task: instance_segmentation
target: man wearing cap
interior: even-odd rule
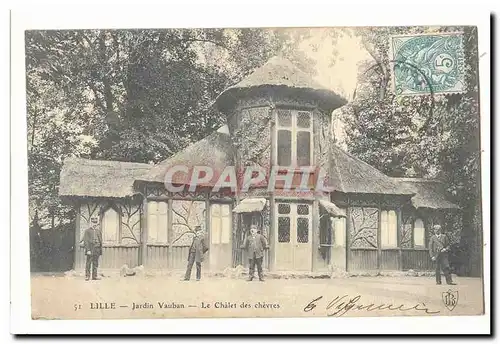
[[[246,237],[243,246],[243,248],[247,250],[249,262],[249,276],[248,281],[252,281],[254,277],[255,265],[257,266],[259,281],[264,281],[262,266],[263,258],[264,254],[264,250],[268,248],[267,241],[263,235],[258,232],[256,224],[250,227],[250,235]]]
[[[98,226],[98,219],[94,217],[95,218],[91,218],[91,226],[85,230],[83,238],[85,254],[86,254],[86,268],[85,272],[87,282],[90,278],[91,274],[91,267],[92,269],[92,280],[100,279],[97,276],[98,262],[99,258],[102,253],[102,233]]]
[[[184,281],[190,280],[192,268],[193,265],[196,261],[196,279],[198,282],[201,278],[201,264],[204,258],[204,254],[208,251],[208,247],[206,245],[204,235],[201,226],[195,226],[195,233],[192,244],[189,251],[188,259],[188,263],[184,279]]]
[[[439,286],[441,283],[441,269],[445,275],[446,283],[450,285],[456,285],[452,280],[450,270],[448,257],[448,253],[450,248],[450,243],[448,237],[443,233],[440,225],[433,225],[434,235],[430,238],[429,247],[429,251],[432,261],[436,262],[436,282]]]

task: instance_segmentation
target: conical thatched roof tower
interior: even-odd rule
[[[225,112],[233,106],[239,99],[254,96],[261,96],[265,97],[279,94],[283,96],[287,95],[291,97],[301,96],[310,99],[316,100],[321,107],[330,111],[345,104],[346,100],[339,95],[321,85],[301,70],[290,61],[281,57],[274,57],[261,67],[257,69],[238,83],[228,88],[220,94],[216,101],[218,106],[221,111]]]

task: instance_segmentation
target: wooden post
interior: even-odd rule
[[[147,242],[148,234],[147,236],[148,228],[147,222],[148,212],[147,187],[145,187],[145,194],[143,197],[143,219],[142,223],[143,225],[141,229],[141,249],[140,260],[139,265],[143,265],[145,268],[147,264]]]
[[[171,198],[170,197],[167,201],[168,205],[168,211],[167,209],[168,214],[167,219],[167,240],[168,244],[167,263],[167,268],[172,270],[173,266],[173,248],[172,244],[173,220],[173,213],[172,206],[173,202]]]
[[[403,225],[404,225],[402,219],[402,211],[401,207],[398,207],[396,212],[397,216],[397,237],[398,257],[398,270],[403,270],[402,257],[402,248],[401,246]]]
[[[208,269],[210,270],[211,265],[210,258],[212,250],[211,243],[211,233],[210,218],[211,216],[210,211],[211,213],[210,204],[210,194],[211,193],[207,192],[205,202],[205,227],[207,239],[208,242],[206,244],[209,248],[207,260]],[[222,213],[222,208],[220,210]]]
[[[377,270],[380,271],[381,269],[381,261],[382,257],[381,250],[381,214],[382,210],[381,206],[380,201],[380,199],[377,206],[378,210],[378,217],[377,236]]]
[[[73,269],[76,270],[80,268],[80,246],[81,230],[80,226],[81,208],[80,203],[77,202],[75,205],[76,216],[75,227],[74,249],[74,256]]]
[[[275,239],[276,234],[275,217],[276,217],[275,208],[275,199],[274,194],[270,194],[269,207],[270,207],[269,212],[270,229],[269,236],[269,245],[270,249],[269,256],[269,271],[273,271],[275,267],[276,245],[275,246],[276,237]]]
[[[312,237],[312,242],[311,244],[312,248],[311,252],[312,258],[312,271],[317,271],[317,265],[319,241],[319,231],[320,233],[319,226],[319,203],[317,199],[314,199],[312,206],[312,227],[311,231]]]
[[[418,217],[419,219],[417,212],[414,210],[412,210],[411,225],[411,231],[410,236],[411,234],[410,241],[410,246],[413,250],[415,247],[414,242],[414,238],[415,222]],[[427,246],[427,240],[425,230],[425,224],[424,226],[424,245]]]
[[[275,237],[277,229],[275,225],[275,219],[276,215],[275,202],[274,189],[269,196],[269,231],[268,235],[269,239],[269,250],[268,257],[269,271],[273,271],[275,269],[275,265],[276,247],[275,243],[276,239]],[[269,105],[269,111],[268,113],[270,121],[269,120],[270,125],[269,127],[270,133],[271,147],[268,174],[272,168],[275,164],[276,158],[275,147],[274,143],[276,137],[274,120],[275,122],[275,104],[271,103]]]
[[[350,244],[351,246],[351,239],[350,235],[351,231],[350,229],[351,225],[350,217],[351,207],[348,196],[347,201],[346,216],[345,237],[346,263],[345,261],[346,272],[348,272],[350,267],[351,253]]]

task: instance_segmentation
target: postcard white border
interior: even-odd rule
[[[121,1],[111,5],[102,5],[102,1],[87,1],[78,6],[64,6],[30,5],[28,10],[12,10],[11,15],[11,172],[11,219],[15,219],[15,228],[11,228],[11,333],[51,334],[94,333],[142,334],[247,333],[251,328],[253,333],[286,334],[311,333],[345,334],[388,333],[406,334],[417,333],[489,333],[490,275],[490,66],[489,62],[490,46],[490,13],[479,5],[438,5],[433,1],[416,3],[409,9],[410,3],[402,7],[400,1],[389,4],[366,2],[361,5],[350,0],[349,5],[340,5],[333,2],[302,2],[286,1],[278,2],[256,0],[245,2],[225,1],[218,4],[204,2],[197,4],[186,1],[181,4],[160,5],[143,1],[137,3]],[[38,321],[31,320],[30,298],[29,247],[27,194],[26,112],[25,107],[24,30],[33,29],[120,28],[205,27],[330,26],[452,25],[476,25],[479,31],[481,124],[483,213],[484,249],[485,316],[435,317],[335,318],[235,319],[106,320]]]

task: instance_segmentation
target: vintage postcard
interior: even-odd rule
[[[485,316],[484,279],[484,224],[482,190],[480,88],[487,87],[480,78],[479,28],[473,25],[413,26],[363,26],[321,27],[116,28],[28,29],[24,31],[26,131],[23,140],[27,150],[29,221],[29,238],[31,314],[32,321],[110,319],[362,317],[408,317]]]

